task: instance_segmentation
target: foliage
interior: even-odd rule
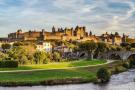
[[[114,74],[118,74],[120,71],[119,67],[117,66],[115,66],[114,70]]]
[[[60,53],[58,52],[54,52],[53,55],[53,60],[57,62],[60,62],[62,58],[61,57]]]
[[[51,60],[47,57],[47,53],[44,51],[37,51],[37,53],[36,51],[34,55],[35,59],[35,63],[38,64],[45,64],[49,62]]]
[[[129,62],[125,62],[121,65],[124,67],[128,69],[129,68],[130,68]]]
[[[121,51],[123,48],[121,46],[117,46],[116,49],[117,51]]]
[[[3,60],[4,60],[9,56],[7,54],[0,52],[0,61]]]
[[[102,53],[106,51],[107,51],[107,45],[105,43],[99,42],[97,43],[97,47],[96,52],[98,57],[101,53]]]
[[[129,65],[131,69],[134,65],[135,67],[135,60],[134,59],[130,59],[132,60],[129,60]]]
[[[97,73],[97,77],[100,81],[102,83],[108,82],[110,78],[110,74],[108,70],[105,68],[100,68]]]
[[[123,47],[126,47],[130,45],[129,43],[121,43],[122,48]]]
[[[85,51],[89,52],[87,53],[90,54],[91,61],[92,59],[93,61],[93,56],[95,53],[97,46],[97,44],[95,42],[91,41],[85,41],[87,42],[83,42],[79,44],[79,49]]]
[[[7,43],[3,44],[1,45],[3,46],[1,46],[3,50],[10,49],[11,47],[11,45]]]
[[[129,44],[126,48],[127,51],[130,51],[131,50],[131,46]]]
[[[0,68],[14,68],[18,67],[18,61],[8,60],[2,60],[4,61],[0,61]]]
[[[22,42],[16,42],[12,45],[15,47],[20,46],[24,46],[24,43]]]
[[[26,49],[22,46],[17,46],[19,47],[14,47],[7,52],[9,57],[10,58],[14,60],[17,60],[19,64],[26,64],[28,59],[27,58],[27,54]]]
[[[135,48],[135,43],[131,43],[130,47],[131,46],[133,48]]]

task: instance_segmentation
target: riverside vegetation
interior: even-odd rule
[[[0,72],[0,85],[5,86],[12,86],[25,85],[29,86],[34,85],[48,85],[61,84],[78,83],[93,82],[97,82],[103,78],[97,76],[99,75],[96,73],[101,71],[100,67],[101,68],[106,68],[110,75],[125,71],[130,68],[134,66],[134,61],[132,57],[130,60],[124,61],[115,61],[111,63],[107,64],[103,63],[106,63],[106,60],[93,60],[93,58],[95,58],[99,55],[104,52],[116,50],[128,49],[132,49],[128,47],[130,46],[123,46],[125,45],[120,46],[116,46],[108,45],[104,43],[95,43],[91,41],[87,41],[89,42],[85,42],[78,44],[79,43],[74,43],[62,42],[69,45],[67,46],[73,46],[71,47],[74,51],[78,51],[82,50],[86,51],[90,54],[87,60],[85,59],[78,60],[78,59],[75,60],[67,58],[68,59],[63,59],[61,58],[62,52],[54,51],[53,53],[49,53],[42,51],[36,51],[35,48],[35,44],[31,43],[22,42],[14,43],[13,48],[9,49],[10,45],[4,44],[2,46],[5,51],[0,53],[1,58],[1,62],[10,61],[17,61],[19,66],[16,66],[16,68],[12,67],[13,68],[0,68],[1,71],[16,70],[22,70],[41,69],[49,69],[47,70],[30,71],[12,72]],[[78,67],[79,66],[88,66],[86,67]],[[77,68],[67,68],[69,67],[75,67]],[[98,65],[98,64],[102,64],[104,65]],[[95,65],[96,66],[91,66],[91,65]],[[7,66],[9,65],[4,65]],[[55,68],[57,69],[52,69]]]

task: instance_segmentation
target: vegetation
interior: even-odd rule
[[[96,54],[97,52],[97,57],[100,55],[102,55],[100,54],[104,52],[107,51],[107,45],[105,43],[99,42],[97,44]]]
[[[11,48],[11,45],[7,43],[3,44],[1,45],[3,46],[1,46],[3,50],[7,50]]]
[[[18,66],[18,62],[16,61],[10,60],[6,60],[4,61],[0,61],[0,68],[17,68]]]
[[[108,70],[105,68],[100,68],[97,73],[97,77],[99,81],[100,80],[99,82],[103,83],[108,82],[110,78],[110,74]]]
[[[53,60],[56,62],[60,62],[62,58],[61,57],[60,53],[58,52],[54,52],[53,55]]]
[[[86,42],[80,43],[79,46],[80,50],[87,51],[88,54],[90,54],[91,61],[92,59],[93,61],[93,57],[95,53],[97,46],[97,44],[93,41],[88,41]]]
[[[116,61],[110,64],[103,64],[107,62],[104,60],[93,60],[94,56],[97,56],[94,58],[96,58],[102,53],[109,51],[119,51],[124,49],[125,50],[131,50],[134,46],[135,45],[123,44],[121,46],[113,45],[106,44],[101,42],[97,43],[90,41],[83,42],[78,44],[77,42],[71,43],[73,41],[67,42],[56,41],[58,45],[62,45],[62,44],[66,45],[70,48],[74,49],[74,51],[76,50],[85,51],[91,56],[86,59],[79,60],[75,60],[68,62],[70,60],[66,59],[62,59],[62,52],[55,51],[51,53],[48,53],[44,51],[36,51],[35,45],[25,42],[26,43],[20,42],[14,43],[13,47],[9,50],[8,51],[3,53],[1,51],[0,56],[0,69],[1,71],[12,70],[30,70],[35,69],[35,71],[11,72],[10,73],[2,72],[0,74],[0,85],[29,85],[50,84],[55,84],[71,82],[72,83],[76,81],[76,83],[94,81],[95,83],[96,79],[100,80],[103,83],[109,81],[110,75],[119,73],[124,71],[131,67],[135,67],[135,62],[134,57],[132,57],[128,58],[131,60],[123,61]],[[37,70],[36,72],[36,69],[49,69],[47,70],[41,70],[43,71]],[[3,46],[7,48],[4,49],[7,49],[8,45]],[[75,68],[68,68],[70,67],[77,67]],[[17,68],[13,68],[14,67],[18,67]],[[16,66],[18,66],[19,63],[19,67]],[[12,68],[8,68],[11,67],[13,67]],[[103,65],[98,65],[101,64]],[[83,67],[86,66],[88,67]]]
[[[49,58],[47,57],[47,53],[46,53],[43,51],[37,51],[34,55],[35,59],[35,63],[38,64],[47,64],[49,62]]]
[[[83,67],[68,69],[60,69],[50,70],[34,71],[15,72],[5,73],[7,72],[1,72],[0,75],[0,85],[9,86],[28,85],[26,86],[31,85],[29,86],[34,85],[47,85],[62,84],[66,84],[67,82],[72,83],[78,83],[91,82],[95,82],[96,80],[96,75],[100,68],[104,67],[108,69],[111,73],[111,74],[113,73],[115,69],[114,68],[116,65],[120,67],[122,66],[118,65],[122,63],[123,62],[117,61],[106,65],[96,66]],[[125,69],[124,67],[123,69]]]
[[[77,61],[66,62],[52,63],[47,64],[35,65],[37,64],[33,65],[26,65],[20,66],[17,68],[10,68],[12,69],[8,68],[9,69],[5,68],[0,68],[0,72],[2,69],[3,71],[8,70],[23,70],[38,69],[55,69],[53,68],[61,69],[71,67],[75,67],[86,66],[97,65],[106,63],[106,60],[91,60],[93,61],[87,60],[81,60]]]

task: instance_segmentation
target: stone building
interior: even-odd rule
[[[45,31],[43,28],[42,31],[33,31],[29,30],[28,32],[23,32],[21,29],[14,33],[10,33],[8,36],[9,39],[17,39],[27,41],[36,41],[43,40],[41,41],[48,40],[68,40],[66,41],[73,40],[78,40],[83,39],[90,40],[87,38],[90,38],[87,32],[86,33],[86,29],[85,27],[81,27],[77,26],[74,28],[68,28],[62,29],[64,28],[58,28],[56,31],[56,29],[53,25],[52,30],[52,32]],[[95,38],[91,35],[93,38],[91,39],[96,40],[96,38]]]
[[[100,36],[93,35],[91,31],[89,32],[90,33],[86,32],[86,27],[83,26],[83,27],[76,26],[75,28],[60,28],[56,29],[53,25],[51,33],[49,32],[44,29],[40,30],[42,31],[38,31],[34,30],[34,31],[29,30],[28,32],[23,32],[20,28],[17,32],[11,33],[8,35],[8,39],[13,40],[31,41],[40,41],[55,40],[67,40],[65,41],[75,40],[79,42],[90,40],[97,42],[104,42],[110,44],[116,45],[120,45],[122,43],[126,42],[127,38],[128,38],[127,36],[123,34],[123,36],[120,36],[118,32],[113,33],[115,34],[110,33],[112,34],[108,34],[107,32],[104,34],[103,34]]]
[[[116,45],[120,45],[121,43],[125,43],[126,41],[126,37],[127,39],[126,35],[123,34],[122,38],[117,31],[116,33],[115,31],[115,34],[111,34],[113,33],[109,34],[106,32],[107,33],[103,34],[99,37],[100,41],[110,44]]]
[[[50,42],[38,42],[36,45],[37,48],[36,49],[40,51],[52,52],[52,46]]]

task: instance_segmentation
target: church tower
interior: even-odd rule
[[[127,37],[123,32],[122,43],[125,43],[127,38]]]
[[[56,31],[55,27],[53,25],[52,29],[52,33],[55,33]]]
[[[90,30],[89,35],[90,36],[92,36],[92,32]]]
[[[46,30],[42,29],[41,36],[41,40],[44,41],[45,39],[45,31]]]

